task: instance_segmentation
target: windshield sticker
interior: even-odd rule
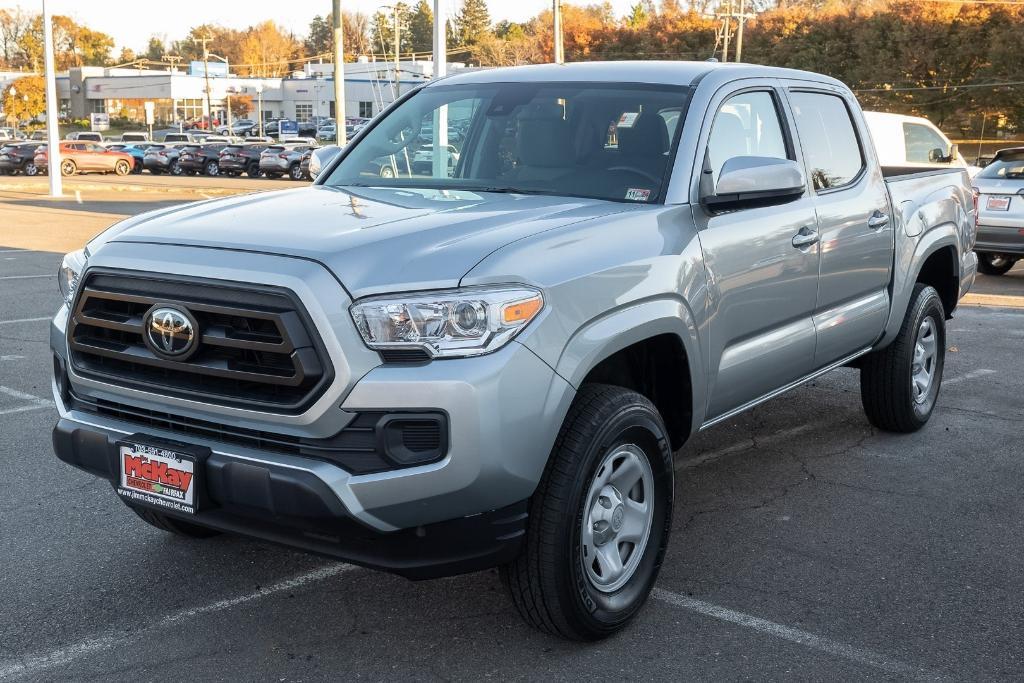
[[[621,116],[617,125],[620,128],[632,128],[639,116],[639,112],[624,112]]]
[[[648,201],[651,191],[647,189],[629,188],[626,193],[625,198],[632,201]]]

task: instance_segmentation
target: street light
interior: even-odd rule
[[[258,130],[260,138],[264,137],[264,128],[262,104],[263,83],[261,82],[254,86],[258,97],[258,108],[257,112],[258,120]]]
[[[53,37],[52,18],[47,6],[46,0],[42,0],[42,14],[44,41],[44,57],[46,96],[46,106],[49,183],[51,197],[62,197],[62,179],[60,171],[60,155],[57,110],[57,99],[53,45]]]

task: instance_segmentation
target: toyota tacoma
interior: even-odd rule
[[[52,439],[59,459],[105,479],[142,521],[191,538],[234,532],[418,579],[497,567],[515,605],[529,624],[569,639],[597,639],[621,629],[643,607],[666,554],[674,505],[673,455],[691,436],[835,368],[858,367],[866,419],[879,429],[910,433],[925,426],[935,406],[943,374],[946,322],[975,278],[976,198],[963,167],[881,168],[856,98],[844,84],[819,74],[759,66],[676,62],[617,62],[481,70],[435,81],[406,94],[319,168],[312,187],[232,197],[154,211],[121,221],[63,260],[58,279],[65,301],[52,323],[53,391],[60,415]]]

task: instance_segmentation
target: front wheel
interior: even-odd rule
[[[123,160],[119,160],[115,165],[114,170],[115,174],[119,176],[123,176],[128,175],[131,171],[131,167],[128,162]]]
[[[542,631],[576,640],[594,640],[606,637],[623,628],[641,609],[655,583],[669,539],[673,497],[672,455],[663,421],[654,405],[642,395],[617,386],[586,385],[579,392],[562,427],[542,479],[530,503],[530,515],[523,554],[500,570],[502,579],[523,619]]]
[[[1000,254],[984,253],[978,253],[978,270],[984,274],[994,276],[999,276],[1003,275],[1013,268],[1016,262],[1015,259]]]
[[[205,168],[205,174],[212,177],[219,175],[219,166],[217,161],[210,160],[206,163]]]
[[[916,431],[925,425],[933,412],[941,384],[944,366],[945,342],[945,316],[942,302],[936,290],[929,285],[916,284],[898,336],[887,347],[864,356],[861,363],[861,393],[863,406],[870,423],[880,429],[893,432],[907,433]]]
[[[77,167],[74,161],[70,159],[66,159],[61,162],[60,169],[61,175],[66,176],[71,176],[75,174],[77,170]]]

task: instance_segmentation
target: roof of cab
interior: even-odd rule
[[[798,70],[741,63],[723,63],[703,61],[616,61],[612,62],[586,62],[563,64],[549,64],[483,69],[462,72],[433,82],[429,85],[443,85],[506,82],[570,82],[574,81],[593,82],[613,82],[692,86],[708,75],[714,74],[730,80],[761,77],[806,80],[847,88],[840,81],[824,75]]]

